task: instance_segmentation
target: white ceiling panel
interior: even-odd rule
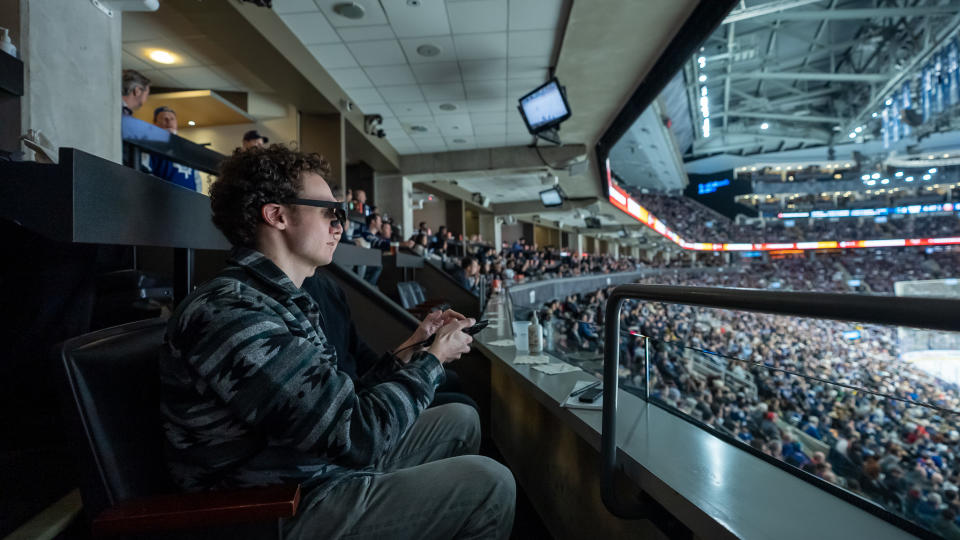
[[[507,93],[507,80],[486,80],[484,81],[465,81],[464,86],[468,100],[485,100],[502,99],[506,97]]]
[[[468,101],[468,108],[471,113],[490,112],[503,112],[506,108],[506,102],[500,98],[499,100],[472,100]]]
[[[519,145],[526,145],[531,143],[533,139],[531,135],[529,133],[525,134],[509,134],[506,138],[507,144],[512,146]]]
[[[140,59],[133,55],[125,51],[122,54],[122,67],[125,69],[134,69],[140,71],[153,69],[153,67],[145,61]]]
[[[480,80],[492,80],[505,79],[507,71],[507,61],[503,59],[490,59],[486,60],[472,60],[460,61],[460,69],[461,75],[464,81]]]
[[[395,116],[393,111],[386,103],[380,103],[382,104],[366,105],[362,106],[361,109],[365,114],[378,114],[382,116],[385,120],[391,118]]]
[[[415,102],[392,104],[391,108],[396,116],[402,119],[410,117],[429,117],[431,114],[431,109],[424,101]]]
[[[495,135],[504,136],[506,132],[506,124],[501,123],[499,124],[488,124],[474,125],[473,128],[474,133],[478,136],[485,135]]]
[[[474,112],[470,111],[471,124],[475,126],[487,124],[505,124],[506,120],[506,115],[511,113],[506,113],[502,111]]]
[[[369,67],[364,69],[370,79],[376,86],[397,85],[411,85],[416,83],[416,80],[411,69],[408,65],[397,65],[393,66],[389,66]]]
[[[308,49],[323,67],[328,70],[333,69],[357,67],[358,64],[347,48],[342,43],[334,43],[332,44],[314,45],[308,46]]]
[[[332,25],[337,28],[366,26],[375,25],[383,25],[388,23],[386,16],[381,8],[380,3],[376,0],[351,0],[353,3],[358,4],[364,9],[364,16],[359,19],[350,19],[336,13],[333,8],[336,4],[345,3],[343,0],[316,0],[316,3]]]
[[[520,79],[512,79],[508,80],[508,92],[507,97],[508,101],[514,101],[533,90],[545,82],[546,78],[524,78]]]
[[[187,87],[199,89],[218,89],[231,90],[236,88],[235,85],[216,72],[208,66],[202,67],[194,67],[172,68],[164,71]]]
[[[421,84],[456,83],[460,82],[460,77],[459,64],[456,62],[441,62],[437,63],[412,64],[411,68],[417,81]]]
[[[507,49],[507,34],[502,32],[500,33],[489,33],[477,34],[455,35],[454,38],[457,54],[461,60],[477,60],[502,58],[506,57]]]
[[[411,64],[438,62],[449,62],[457,60],[457,55],[453,40],[451,36],[431,36],[429,37],[406,38],[400,40],[402,46]],[[418,53],[417,49],[424,45],[431,45],[437,49],[439,53],[433,56],[424,56]]]
[[[175,46],[173,43],[165,39],[150,40],[131,42],[123,42],[122,47],[123,51],[128,53],[143,62],[149,65],[151,69],[169,69],[173,67],[195,67],[203,65],[199,60],[188,54],[180,47]],[[150,59],[148,55],[153,49],[162,49],[173,53],[177,58],[176,64],[161,64]]]
[[[466,150],[473,149],[476,147],[474,137],[468,136],[466,137],[445,137],[445,141],[448,149],[451,151]]]
[[[185,87],[185,85],[165,71],[157,70],[145,70],[140,72],[146,77],[151,80],[151,85],[157,87],[167,87],[178,88]]]
[[[508,44],[509,55],[511,58],[528,56],[539,57],[551,57],[554,46],[555,30],[530,30],[532,31],[510,32]]]
[[[364,67],[371,66],[390,66],[406,64],[406,58],[396,38],[387,40],[354,42],[348,43],[348,47],[358,62]]]
[[[322,13],[318,12],[310,12],[308,13],[301,13],[280,15],[281,18],[296,36],[300,39],[303,44],[307,45],[329,43],[334,43],[340,40],[333,28],[328,22]]]
[[[357,88],[349,91],[348,94],[353,101],[362,107],[369,105],[383,104],[384,100],[375,88]]]
[[[317,11],[318,7],[313,0],[273,0],[272,8],[275,13],[282,14]],[[126,14],[124,17],[124,24],[126,24]]]
[[[521,78],[546,78],[548,74],[548,70],[550,62],[549,56],[538,57],[534,56],[528,57],[512,57],[508,59],[508,77],[512,79]]]
[[[383,0],[383,4],[390,22],[397,36],[402,38],[411,37],[438,36],[451,34],[444,0],[420,0],[416,3],[405,0]]]
[[[381,95],[388,104],[396,104],[412,102],[423,102],[424,98],[418,86],[414,85],[401,85],[397,86],[378,86]]]
[[[378,25],[374,26],[348,27],[336,28],[342,40],[346,42],[357,41],[370,41],[387,39],[391,39],[395,38],[392,28],[388,25]]]
[[[557,28],[560,24],[562,0],[510,0],[509,13],[509,27],[511,31],[524,30],[540,30]]]
[[[448,2],[447,9],[453,34],[458,34],[491,32],[501,32],[507,30],[507,0],[466,0],[457,2]]]
[[[348,68],[346,69],[332,69],[327,71],[343,89],[348,90],[355,88],[373,87],[373,83],[367,76],[363,69],[359,68]]]
[[[506,137],[503,135],[479,135],[475,137],[475,141],[478,148],[500,147],[505,145],[506,141]]]
[[[422,92],[427,101],[458,100],[465,100],[465,95],[463,85],[459,83],[435,84],[429,84],[421,85]]]

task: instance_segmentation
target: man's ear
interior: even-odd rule
[[[261,216],[263,220],[268,226],[281,230],[285,230],[289,222],[289,220],[284,207],[276,203],[266,203],[261,208]]]

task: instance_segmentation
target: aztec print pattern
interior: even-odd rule
[[[444,377],[441,363],[429,353],[419,353],[405,366],[388,354],[356,387],[348,374],[338,371],[336,351],[328,342],[319,324],[319,307],[309,295],[295,286],[279,268],[259,252],[239,248],[219,276],[199,288],[181,303],[169,321],[161,360],[162,407],[168,464],[177,485],[188,491],[293,483],[302,483],[303,501],[308,509],[340,481],[351,476],[377,473],[376,462],[395,446],[432,400],[435,390]]]

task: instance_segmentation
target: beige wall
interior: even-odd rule
[[[243,133],[255,129],[270,139],[270,143],[294,144],[299,145],[299,136],[298,117],[296,108],[292,105],[286,107],[286,116],[254,123],[238,124],[210,127],[190,127],[180,126],[179,135],[199,144],[206,143],[211,143],[209,148],[222,154],[229,155],[241,145]]]
[[[415,230],[421,221],[425,221],[428,227],[435,233],[441,225],[446,225],[446,201],[434,196],[433,201],[424,201],[423,209],[419,210],[414,210],[412,226]]]

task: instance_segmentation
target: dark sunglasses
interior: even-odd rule
[[[346,228],[346,223],[347,215],[346,204],[338,201],[328,201],[309,199],[297,198],[288,202],[287,204],[293,204],[310,206],[324,208],[329,208],[333,210],[334,215],[340,226]]]

